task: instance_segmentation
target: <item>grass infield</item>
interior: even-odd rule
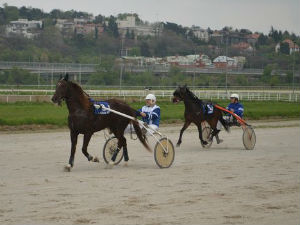
[[[63,126],[67,125],[67,119],[68,113],[65,103],[62,108],[50,103],[31,103],[19,102],[17,103],[0,103],[0,125],[9,125],[13,126],[38,124],[43,125],[47,124],[59,126]],[[300,114],[300,104],[296,103],[267,101],[243,101],[242,103],[245,109],[244,118],[254,120],[277,118],[299,118]],[[161,109],[161,123],[172,123],[182,121],[184,116],[184,103],[174,104],[168,101],[157,101]],[[130,104],[135,110],[140,108],[145,104],[142,102],[131,102]],[[224,101],[213,101],[220,105],[226,107],[229,101]]]

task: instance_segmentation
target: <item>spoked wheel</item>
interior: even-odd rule
[[[170,139],[169,139],[165,137],[163,138],[161,138],[156,144],[154,148],[154,158],[157,165],[161,168],[169,168],[172,164],[174,160],[175,154],[175,152],[173,144]]]
[[[212,144],[213,140],[211,138],[211,131],[212,131],[210,127],[207,126],[203,128],[202,131],[202,136],[203,140],[207,142],[208,144],[205,145],[201,142],[202,147],[205,148],[210,148]]]
[[[104,161],[108,164],[112,157],[115,152],[116,152],[118,148],[117,146],[118,140],[116,137],[112,137],[108,139],[107,140],[103,148],[103,155]],[[120,150],[116,158],[114,165],[116,165],[120,163],[123,158],[123,150]]]
[[[254,130],[251,126],[246,126],[248,127],[244,128],[243,137],[243,143],[247,151],[248,150],[253,150],[256,143],[256,136]]]

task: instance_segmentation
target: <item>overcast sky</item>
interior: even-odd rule
[[[85,11],[96,15],[101,14],[107,16],[112,15],[116,16],[119,13],[137,13],[142,20],[146,20],[150,22],[160,21],[167,22],[165,21],[174,22],[186,26],[197,25],[204,28],[210,27],[212,29],[220,29],[226,26],[231,26],[234,28],[247,28],[254,32],[256,31],[268,33],[272,24],[276,29],[285,30],[300,35],[299,15],[300,9],[300,0],[82,0],[0,0],[0,6],[7,2],[8,5],[33,7],[42,9],[46,12],[50,12],[53,9]]]

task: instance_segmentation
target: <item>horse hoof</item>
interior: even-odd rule
[[[70,172],[72,167],[70,164],[67,164],[64,168],[65,173],[66,172]]]
[[[203,145],[207,145],[209,143],[205,141],[202,142]]]
[[[115,162],[111,161],[106,165],[105,169],[112,169],[114,167],[114,163]]]
[[[124,162],[124,167],[128,167],[129,166],[128,162]]]
[[[180,144],[182,143],[178,143],[177,142],[176,147],[180,147]]]
[[[98,162],[99,163],[100,162],[98,157],[94,157],[92,161],[94,162]]]

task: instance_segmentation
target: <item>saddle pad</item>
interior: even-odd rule
[[[214,108],[213,104],[209,103],[206,103],[204,107],[204,110],[205,114],[209,115],[213,114],[214,110]]]
[[[108,102],[100,101],[96,101],[92,99],[89,100],[93,103],[93,106],[94,104],[98,105],[102,105],[107,108],[111,108],[110,107]],[[111,112],[109,111],[104,109],[98,108],[100,109],[97,109],[94,107],[94,114],[98,114],[96,115],[100,114],[103,115],[108,114]]]

